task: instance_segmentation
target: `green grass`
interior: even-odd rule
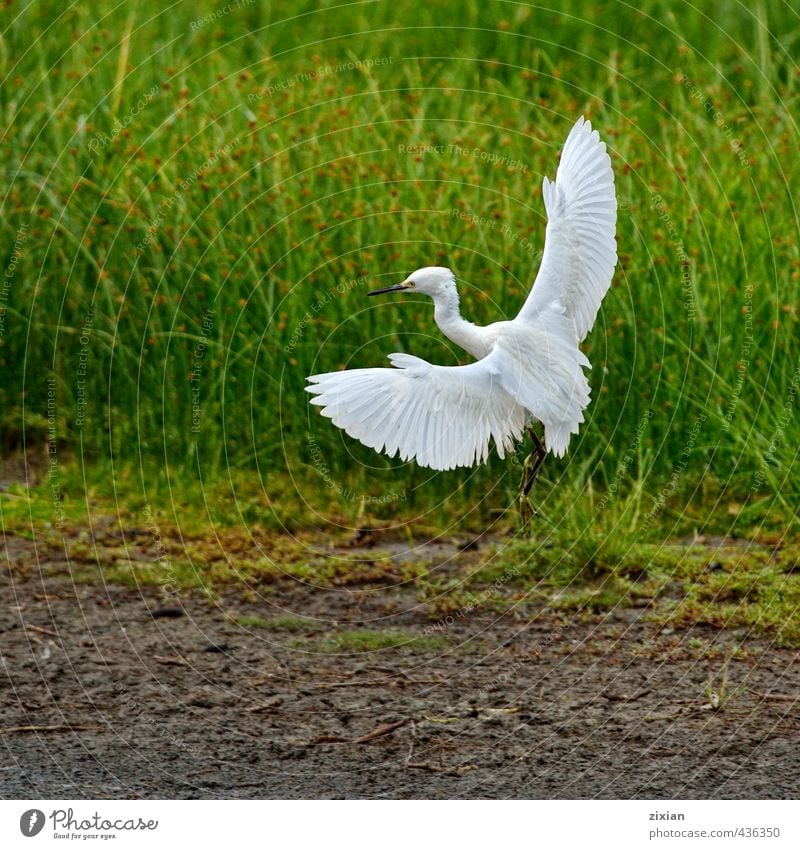
[[[300,633],[307,633],[321,630],[325,626],[319,621],[291,615],[283,615],[267,618],[256,616],[242,616],[235,619],[236,624],[247,629],[260,629],[279,632]]]
[[[13,541],[13,555],[0,581],[52,576],[86,584],[117,583],[159,591],[165,598],[206,597],[215,604],[232,597],[261,606],[272,595],[335,589],[387,604],[387,610],[415,608],[428,620],[420,636],[398,631],[332,630],[313,618],[290,615],[249,615],[233,618],[239,627],[305,636],[321,651],[365,651],[402,645],[421,637],[435,640],[408,646],[422,651],[444,649],[450,644],[435,642],[454,625],[485,624],[498,617],[522,622],[547,608],[569,621],[615,614],[633,604],[651,622],[682,630],[694,625],[736,629],[742,645],[755,638],[795,648],[800,644],[800,545],[776,538],[759,542],[708,537],[653,543],[642,542],[616,531],[604,536],[599,530],[569,540],[557,530],[529,540],[500,537],[474,551],[404,560],[388,548],[349,548],[349,534],[324,538],[315,530],[292,536],[253,528],[233,527],[182,535],[162,514],[152,514],[148,526],[135,528],[129,516],[93,530],[72,528],[64,534],[48,527],[29,534],[6,521],[6,533],[32,541]],[[25,505],[21,497],[11,503]]]
[[[658,544],[631,542],[624,552],[617,550],[612,556],[565,543],[519,541],[498,547],[469,578],[474,584],[494,588],[491,598],[509,609],[532,600],[570,616],[600,614],[636,603],[646,609],[647,620],[682,628],[698,624],[738,629],[743,641],[756,637],[792,647],[800,646],[800,551],[797,545],[735,544],[729,540]],[[458,591],[464,593],[468,586],[462,584]]]
[[[291,644],[297,648],[328,653],[352,652],[357,653],[401,648],[418,652],[444,651],[453,647],[455,643],[452,639],[442,636],[419,635],[410,631],[369,629],[342,629],[327,627],[322,622],[289,615],[265,618],[258,616],[244,616],[235,618],[236,624],[247,629],[261,629],[270,631],[297,634],[306,634],[305,638],[294,639]],[[316,636],[310,643],[307,635],[325,630],[326,634]]]
[[[377,455],[348,439],[308,408],[304,376],[346,365],[382,365],[391,351],[406,350],[447,365],[464,359],[436,330],[428,301],[375,304],[364,293],[424,264],[449,264],[460,279],[464,314],[480,323],[515,314],[530,284],[544,236],[541,176],[554,173],[557,152],[577,115],[590,116],[610,146],[618,184],[620,268],[587,345],[594,401],[565,461],[550,460],[535,493],[543,518],[537,533],[602,570],[637,540],[657,541],[695,531],[786,536],[797,532],[800,259],[794,198],[800,178],[796,52],[800,21],[788,4],[713,2],[702,13],[681,2],[537,7],[509,3],[250,3],[207,25],[196,23],[221,5],[180,3],[161,10],[140,0],[61,7],[39,2],[9,7],[0,42],[4,273],[0,286],[0,435],[6,456],[23,447],[42,474],[32,493],[1,500],[2,520],[22,530],[119,508],[140,523],[146,505],[183,530],[241,524],[274,530],[404,521],[430,527],[507,525],[519,468],[496,460],[475,471],[436,474]],[[444,152],[408,153],[408,145],[434,145]]]

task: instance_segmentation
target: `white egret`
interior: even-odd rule
[[[310,402],[323,408],[321,413],[365,446],[441,471],[486,462],[491,439],[501,459],[529,429],[535,450],[526,460],[519,503],[525,526],[530,516],[528,493],[548,451],[559,457],[566,453],[571,435],[577,433],[590,399],[589,385],[583,370],[591,365],[579,346],[592,327],[603,298],[610,285],[617,260],[615,234],[617,205],[610,157],[590,123],[581,116],[568,135],[553,183],[544,177],[542,191],[548,219],[543,256],[536,280],[519,314],[513,319],[479,327],[461,318],[454,274],[447,268],[425,266],[399,284],[368,293],[409,292],[426,294],[434,300],[434,319],[442,333],[478,360],[463,366],[437,366],[404,352],[388,355],[393,367],[346,370],[310,376],[306,390],[315,396]],[[532,426],[535,420],[544,426],[544,446]]]

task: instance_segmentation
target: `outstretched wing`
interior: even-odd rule
[[[412,355],[396,353],[389,356],[394,368],[373,368],[349,370],[311,376],[306,391],[315,395],[311,402],[322,407],[322,414],[363,444],[392,457],[398,452],[403,460],[416,459],[418,465],[440,470],[472,465],[487,460],[491,438],[501,459],[521,436],[529,417],[527,412],[502,385],[497,367],[500,355],[493,352],[480,361],[463,366],[447,367],[433,365]]]
[[[564,146],[555,181],[543,180],[543,196],[548,217],[545,246],[541,264],[534,286],[518,316],[520,321],[528,321],[550,310],[568,317],[574,325],[577,341],[581,342],[593,325],[602,300],[610,285],[617,259],[615,236],[617,206],[610,158],[597,131],[592,131],[591,124],[582,117],[573,127]]]

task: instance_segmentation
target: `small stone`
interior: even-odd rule
[[[185,615],[183,608],[177,607],[165,607],[149,611],[154,619],[165,618],[179,618]]]

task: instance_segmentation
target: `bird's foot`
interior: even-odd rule
[[[520,493],[519,500],[519,511],[521,524],[520,533],[522,536],[527,537],[531,535],[531,520],[535,518],[539,518],[539,514],[530,502],[528,496],[524,493]]]

